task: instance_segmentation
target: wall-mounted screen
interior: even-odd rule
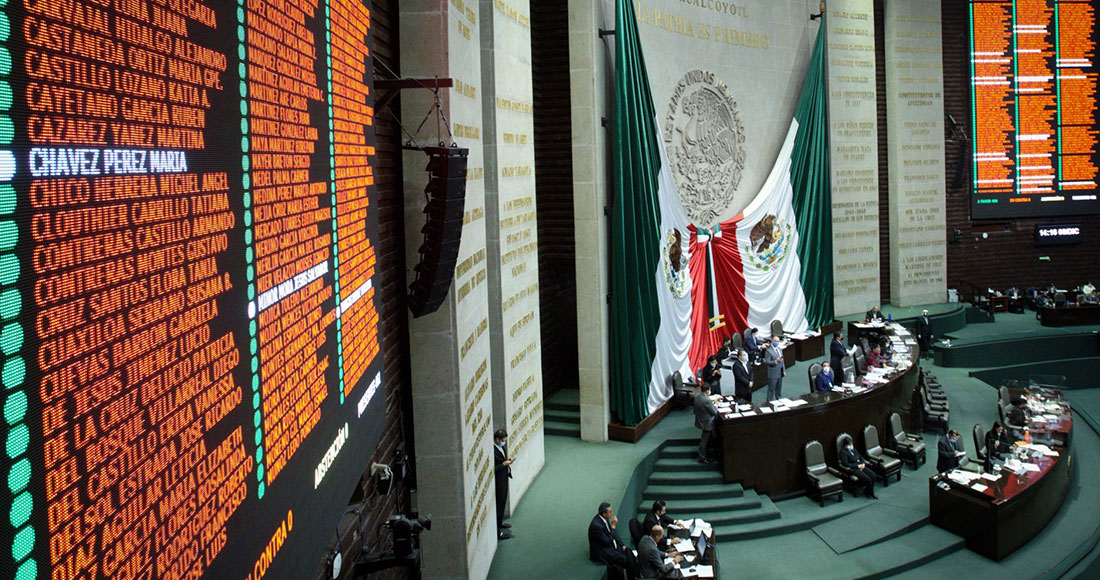
[[[972,181],[971,216],[976,219],[1087,214],[1100,212],[1098,177],[1100,165],[1097,120],[1098,102],[1096,48],[1100,35],[1096,26],[1096,4],[1083,0],[970,0],[970,51],[972,134]]]
[[[0,463],[0,578],[65,580],[113,578],[310,579],[385,425],[374,286],[376,240],[372,74],[369,2],[354,0],[14,0],[0,3],[0,376],[3,410]]]

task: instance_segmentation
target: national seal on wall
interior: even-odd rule
[[[665,134],[670,164],[680,197],[688,217],[695,223],[715,223],[724,211],[730,207],[740,183],[745,166],[745,130],[740,117],[737,104],[732,97],[728,86],[711,71],[693,70],[686,73],[679,82],[670,100],[665,125]]]

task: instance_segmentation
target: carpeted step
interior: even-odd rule
[[[889,541],[879,543],[846,553],[845,557],[852,559],[863,569],[871,572],[855,577],[869,580],[883,578],[922,566],[924,564],[965,548],[965,539],[932,525],[927,525]]]
[[[544,402],[545,409],[569,411],[579,411],[579,391],[576,389],[561,389]]]
[[[556,435],[580,438],[580,427],[579,423],[571,423],[556,421],[544,420],[544,433],[548,435]]]
[[[699,517],[709,521],[709,513],[756,509],[762,507],[761,498],[753,491],[749,490],[742,495],[726,497],[718,496],[707,499],[678,499],[668,507],[676,514],[695,514],[691,517]],[[639,506],[638,513],[646,513],[652,506],[652,501],[644,502]]]
[[[700,471],[713,472],[718,473],[717,468],[717,463],[705,464],[700,463],[696,458],[661,458],[654,464],[654,472],[673,472]]]
[[[712,525],[716,531],[719,541],[727,540],[723,531],[739,525],[764,521],[777,520],[781,517],[780,511],[769,501],[762,504],[759,508],[743,510],[731,510],[709,513],[699,516]]]
[[[716,527],[716,530],[725,541],[732,541],[777,536],[810,529],[816,526],[841,517],[868,506],[868,502],[859,499],[846,496],[845,501],[838,504],[827,504],[826,508],[803,512],[798,516],[785,515],[778,519],[756,522],[745,525]],[[811,501],[806,498],[797,498],[786,501]]]
[[[643,491],[643,498],[650,501],[661,499],[671,503],[679,503],[684,500],[697,499],[707,499],[721,496],[728,497],[740,497],[746,492],[739,484],[726,484],[722,483],[714,484],[686,485],[681,483],[658,485],[654,485],[651,478],[650,485]]]
[[[677,472],[673,471],[659,472],[655,472],[650,475],[648,482],[649,486],[659,486],[670,485],[690,487],[723,484],[722,474],[717,471],[699,471]],[[714,467],[712,465],[704,467]]]
[[[544,412],[544,421],[554,421],[558,422],[580,424],[580,410],[569,410],[551,409],[547,408]]]
[[[662,459],[667,458],[696,458],[698,455],[698,443],[696,442],[695,444],[689,445],[667,446],[661,450],[660,456]]]

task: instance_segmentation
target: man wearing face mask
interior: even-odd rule
[[[847,469],[858,478],[858,482],[860,487],[857,491],[857,496],[861,490],[863,496],[873,499],[878,499],[874,492],[874,478],[873,473],[868,466],[866,461],[855,449],[852,439],[847,439],[844,446],[839,453],[840,464]]]
[[[822,363],[822,368],[815,379],[815,390],[819,392],[824,392],[831,391],[833,386],[833,375],[829,362]]]
[[[941,473],[950,471],[958,467],[960,462],[960,458],[966,454],[961,448],[959,441],[959,433],[953,429],[943,436],[938,443],[938,448],[937,471]]]
[[[778,337],[773,337],[770,344],[766,349],[765,354],[765,363],[768,367],[767,374],[768,379],[767,394],[767,401],[770,402],[775,400],[781,398],[782,380],[785,375],[785,367]]]
[[[744,404],[751,403],[752,389],[753,385],[752,376],[752,372],[749,368],[749,356],[747,351],[741,350],[739,354],[739,358],[733,365],[733,373],[735,381],[735,398],[739,404]]]

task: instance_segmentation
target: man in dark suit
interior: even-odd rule
[[[702,430],[698,451],[698,459],[700,463],[710,463],[714,461],[709,456],[708,447],[717,413],[717,409],[710,397],[710,386],[704,382],[700,387],[700,392],[694,396],[695,425]]]
[[[731,338],[728,337],[724,339],[722,344],[718,351],[717,350],[716,356],[719,362],[720,363],[728,358],[733,348]]]
[[[515,459],[508,456],[506,446],[507,434],[504,429],[498,429],[494,434],[494,464],[498,539],[503,540],[513,537],[505,531],[512,525],[503,522],[505,509],[508,497],[509,487],[509,481],[512,477],[510,466]]]
[[[739,354],[738,360],[733,363],[733,372],[735,383],[735,398],[739,403],[744,404],[751,403],[752,390],[753,384],[753,376],[752,372],[749,368],[749,354],[743,349]]]
[[[759,359],[760,351],[760,345],[757,337],[758,329],[753,327],[746,336],[744,346],[749,355],[751,360],[756,361]]]
[[[773,337],[770,344],[765,351],[765,364],[768,366],[767,373],[768,384],[767,389],[767,401],[770,402],[782,397],[782,380],[785,375],[785,366],[778,337]]]
[[[830,361],[833,372],[833,379],[834,385],[839,385],[843,383],[843,358],[848,355],[848,351],[844,345],[842,332],[835,332],[833,340],[830,345]]]
[[[642,532],[650,531],[655,525],[663,529],[662,530],[673,524],[674,520],[666,514],[666,503],[662,500],[657,500],[653,503],[651,511],[647,513],[642,523]],[[667,551],[667,542],[663,539],[657,540],[658,546],[662,551]]]
[[[921,352],[921,356],[931,356],[932,335],[929,314],[928,310],[923,310],[922,315],[917,319],[916,326],[916,332]]]
[[[1025,437],[1024,432],[1027,428],[1028,424],[1028,419],[1027,414],[1024,409],[1025,404],[1022,398],[1013,398],[1006,417],[1011,436],[1016,438],[1016,440],[1023,440]]]
[[[862,490],[862,495],[869,498],[878,499],[874,492],[874,475],[867,464],[867,461],[855,450],[854,445],[851,439],[847,439],[839,454],[840,464],[858,478],[859,488],[857,491],[858,496]]]
[[[994,460],[1002,461],[1011,453],[1012,447],[1011,443],[1003,427],[999,422],[995,422],[990,432],[986,434],[985,446],[986,448],[986,462],[985,467],[986,471],[992,471],[992,465]]]
[[[598,513],[591,522],[588,531],[588,536],[590,547],[590,559],[594,562],[610,566],[614,565],[621,566],[626,566],[627,562],[626,552],[628,548],[618,535],[616,528],[619,519],[614,516],[609,503],[605,502],[599,504]]]
[[[881,311],[879,306],[875,305],[866,314],[866,321],[870,322],[877,321],[884,321],[885,319]]]
[[[647,527],[643,527],[643,531],[649,532],[641,538],[637,546],[639,571],[639,577],[643,579],[656,579],[677,578],[681,577],[677,571],[674,563],[664,564],[664,550],[660,549],[660,543],[664,542],[664,529],[659,524]],[[676,555],[673,562],[679,562],[683,560],[682,556]]]
[[[831,391],[834,385],[833,373],[829,362],[822,363],[822,369],[815,378],[815,390],[819,392],[824,392]]]
[[[938,441],[938,448],[937,471],[941,473],[950,471],[958,467],[960,462],[960,458],[966,454],[961,448],[962,446],[959,440],[959,434],[956,430],[951,429]]]

